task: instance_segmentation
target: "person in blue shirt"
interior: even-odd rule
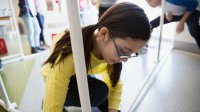
[[[200,48],[200,27],[199,23],[200,13],[197,9],[198,4],[197,0],[166,0],[164,10],[165,14],[164,19],[164,24],[166,24],[172,22],[179,22],[176,28],[176,32],[179,33],[181,33],[184,29],[184,24],[186,23],[188,27],[190,33],[194,38],[199,48]],[[160,6],[161,4],[161,0],[146,0],[150,6],[155,7]],[[160,22],[160,17],[157,17],[157,18],[153,20],[150,22],[152,26],[152,30],[156,27],[158,27]]]

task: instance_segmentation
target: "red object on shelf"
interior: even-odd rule
[[[59,3],[59,0],[55,0],[56,3]]]
[[[53,41],[54,37],[58,34],[54,33],[52,34],[51,35]]]
[[[0,54],[3,55],[1,54],[6,54],[7,53],[7,49],[6,44],[4,38],[0,38]]]

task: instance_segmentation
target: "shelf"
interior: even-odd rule
[[[2,16],[1,15],[0,20],[10,20],[11,18],[11,16]]]

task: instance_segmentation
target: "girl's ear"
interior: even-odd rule
[[[103,27],[99,30],[98,35],[98,40],[104,41],[108,41],[110,37],[109,36],[109,30],[105,27]]]

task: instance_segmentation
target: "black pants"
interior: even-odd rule
[[[37,13],[36,17],[37,17],[41,31],[40,36],[40,42],[41,42],[45,43],[43,30],[44,28],[44,15],[43,15],[39,13]]]
[[[200,48],[200,27],[199,22],[200,16],[200,12],[196,10],[196,11],[193,12],[187,20],[186,23],[188,27],[190,33],[194,38],[199,48]],[[184,15],[178,16],[173,16],[173,17],[172,21],[168,21],[166,18],[166,14],[164,17],[164,24],[170,23],[171,22],[175,22],[181,20],[181,19],[183,16]],[[152,25],[152,29],[158,27],[160,22],[160,17],[157,17],[157,18],[151,21],[150,24]]]
[[[90,76],[88,76],[88,84],[90,97],[91,107],[97,107],[103,112],[107,112],[108,110],[108,99],[107,101],[108,91],[109,91],[107,85],[102,81]],[[70,78],[70,82],[68,87],[67,98],[66,96],[65,106],[74,106],[79,107],[81,106],[79,96],[77,84],[76,77],[75,75]]]

